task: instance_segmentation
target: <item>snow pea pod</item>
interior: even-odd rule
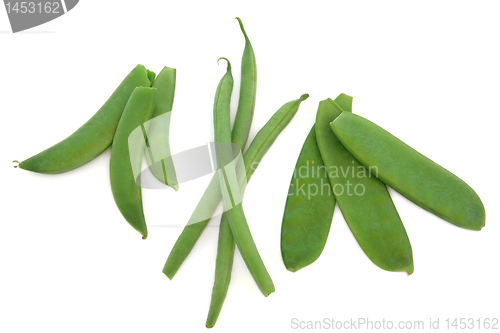
[[[368,168],[376,167],[378,178],[404,196],[419,206],[445,220],[460,227],[472,230],[480,230],[485,224],[485,209],[479,197],[473,189],[462,180],[449,171],[423,155],[377,125],[362,117],[356,115],[342,114],[330,125],[332,130],[346,148],[359,161]]]
[[[390,271],[406,271],[410,275],[413,271],[413,262],[411,246],[407,234],[385,184],[374,176],[353,157],[337,138],[330,128],[329,123],[339,116],[343,111],[341,107],[330,99],[320,102],[316,119],[316,132],[318,145],[324,163],[326,167],[332,190],[341,211],[350,229],[361,248],[371,261],[381,268]]]
[[[156,88],[154,108],[151,121],[149,123],[149,128],[147,132],[147,144],[150,149],[146,154],[149,168],[156,179],[178,191],[178,184],[174,166],[170,151],[169,136],[170,114],[173,105],[176,80],[176,71],[174,68],[164,67],[154,81],[152,87]]]
[[[49,174],[57,174],[72,170],[81,166],[92,160],[99,155],[111,145],[118,123],[129,98],[133,90],[137,87],[148,87],[152,84],[148,78],[148,71],[141,65],[137,65],[127,76],[116,89],[105,103],[88,121],[72,134],[62,141],[39,153],[21,162],[18,166],[23,169],[35,172]]]
[[[214,177],[204,193],[191,217],[173,247],[163,268],[163,272],[168,278],[172,279],[195,245],[197,241],[208,224],[211,218],[199,221],[198,216],[212,216],[221,200],[221,192],[218,178]],[[252,141],[249,147],[243,156],[247,181],[249,181],[263,157],[282,130],[287,126],[298,110],[301,102],[308,98],[309,94],[304,94],[299,99],[286,103],[280,107],[265,125],[260,130]]]
[[[267,296],[275,290],[272,280],[264,264],[258,251],[252,236],[243,210],[238,185],[238,181],[234,164],[225,162],[232,160],[230,117],[230,102],[233,84],[230,64],[228,60],[227,71],[218,86],[214,103],[214,136],[216,144],[216,153],[219,170],[219,178],[221,186],[223,201],[235,242],[248,269],[262,293]]]
[[[305,141],[297,161],[292,178],[284,212],[281,231],[281,251],[284,264],[287,269],[294,272],[312,263],[320,256],[327,241],[336,202],[330,187],[328,176],[319,149],[316,138],[315,126],[313,126]],[[352,108],[352,97],[341,93],[334,101],[343,109],[350,112]]]
[[[110,164],[110,182],[113,195],[116,204],[123,216],[131,226],[142,234],[144,240],[147,236],[147,229],[143,211],[140,178],[136,181],[134,170],[140,170],[141,166],[144,148],[144,139],[140,131],[141,136],[131,135],[133,131],[140,127],[150,119],[153,110],[156,88],[144,87],[136,87],[132,93],[117,127],[111,151]]]
[[[335,204],[335,198],[332,193],[328,178],[316,140],[315,126],[313,126],[305,141],[295,167],[285,207],[281,231],[281,250],[283,261],[287,269],[294,272],[314,262],[320,255],[326,243],[333,216]]]

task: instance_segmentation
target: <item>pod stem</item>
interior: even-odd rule
[[[230,71],[231,70],[231,66],[230,62],[227,58],[223,57],[220,57],[217,61],[218,65],[219,64],[219,60],[224,59],[222,60],[226,60],[228,64],[227,69],[227,71]]]
[[[240,28],[242,32],[243,33],[246,40],[247,41],[249,42],[249,40],[244,27],[242,21],[239,17],[235,17],[235,19],[237,19],[240,26]]]
[[[18,163],[18,164],[13,166],[14,168],[18,168],[21,163],[22,162],[17,161],[19,160],[15,160],[11,163]]]

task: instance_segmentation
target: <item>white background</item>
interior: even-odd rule
[[[6,12],[0,8],[0,107],[2,118],[0,167],[3,175],[0,235],[0,332],[203,332],[213,283],[218,221],[214,220],[171,282],[160,271],[182,227],[153,227],[158,224],[185,224],[203,191],[204,179],[181,185],[180,191],[145,190],[143,196],[150,237],[145,241],[124,221],[115,205],[109,188],[109,149],[89,164],[65,174],[50,176],[12,168],[11,160],[24,160],[66,137],[92,116],[137,62],[158,73],[164,65],[177,68],[177,88],[171,126],[172,150],[178,152],[212,141],[212,104],[216,85],[226,69],[215,62],[222,55],[232,60],[235,80],[233,116],[237,106],[240,58],[245,43],[234,16],[241,16],[254,48],[258,67],[258,93],[251,138],[281,105],[307,92],[311,95],[266,155],[247,188],[244,207],[255,241],[277,288],[267,299],[259,292],[237,251],[229,290],[215,332],[290,332],[292,317],[304,321],[366,317],[372,320],[410,321],[439,319],[443,329],[447,318],[499,318],[499,255],[500,251],[498,126],[500,107],[499,1],[322,1],[300,2],[247,1],[242,5],[231,1],[83,1],[61,18],[22,33],[11,34]],[[353,111],[370,119],[466,181],[480,195],[487,212],[486,228],[479,232],[460,229],[424,211],[395,192],[390,191],[413,244],[415,274],[385,272],[371,263],[354,240],[337,206],[329,237],[322,255],[314,264],[293,274],[285,269],[280,255],[280,228],[286,196],[296,159],[314,119],[319,101],[343,93],[354,96]]]

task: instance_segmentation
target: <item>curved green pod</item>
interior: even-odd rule
[[[325,167],[323,163],[316,139],[315,127],[314,124],[304,143],[294,170],[285,207],[281,231],[281,252],[283,261],[287,269],[294,272],[314,262],[322,252],[327,240],[333,216],[335,204],[335,198],[332,193]]]
[[[215,271],[215,276],[211,299],[209,310],[205,326],[208,328],[212,328],[215,324],[222,308],[223,303],[225,299],[230,281],[235,249],[235,244],[231,229],[229,225],[229,220],[228,216],[225,212],[222,216],[219,228],[219,233]]]
[[[350,114],[343,114],[330,124],[332,130],[346,148],[359,161],[368,168],[376,168],[378,178],[404,196],[419,206],[445,220],[460,227],[473,230],[480,230],[485,224],[485,209],[480,199],[473,189],[463,181],[452,173],[415,150],[394,136],[377,125],[362,117]]]
[[[407,234],[385,184],[375,177],[353,157],[337,138],[328,125],[344,111],[335,101],[328,99],[320,102],[316,119],[316,132],[318,145],[324,163],[326,167],[332,190],[342,213],[350,229],[361,248],[371,261],[384,270],[393,271],[406,271],[410,275],[413,271],[412,249]]]
[[[232,131],[232,142],[240,147],[243,153],[247,141],[254,113],[256,99],[257,79],[257,69],[256,60],[253,48],[244,28],[243,24],[240,18],[237,17],[238,22],[245,39],[245,45],[241,62],[241,77],[239,99],[238,106]]]
[[[167,259],[162,272],[170,279],[172,279],[193,248],[209,222],[211,218],[200,221],[197,216],[211,216],[215,211],[218,205],[221,201],[221,192],[218,177],[213,177],[209,185],[203,195],[185,227],[175,243]],[[257,168],[261,160],[283,129],[287,126],[298,110],[301,102],[308,98],[309,94],[304,94],[299,99],[286,103],[280,107],[256,135],[243,157],[245,164],[245,171],[248,182]]]
[[[255,55],[252,46],[244,28],[242,21],[237,17],[240,27],[245,39],[245,46],[242,57],[241,64],[241,71],[240,92],[237,112],[232,130],[231,137],[232,143],[238,145],[243,153],[247,141],[253,117],[256,98],[257,71]],[[214,284],[212,294],[209,312],[207,316],[206,327],[210,328],[215,325],[225,299],[229,285],[230,280],[235,247],[234,239],[229,224],[229,219],[228,215],[225,211],[221,218],[216,263]]]
[[[156,88],[155,100],[152,118],[149,122],[149,128],[147,132],[147,143],[149,148],[146,154],[148,165],[150,170],[156,179],[178,191],[178,184],[170,149],[169,139],[170,115],[173,105],[176,80],[176,69],[167,67],[164,67],[154,81],[152,87]]]
[[[226,162],[232,160],[232,150],[230,145],[224,145],[224,143],[231,143],[230,112],[230,102],[233,84],[230,64],[228,60],[227,72],[221,80],[217,89],[214,104],[214,136],[216,144],[216,153],[219,177],[224,206],[234,238],[243,259],[254,280],[263,294],[267,296],[275,290],[272,280],[262,260],[252,236],[244,213],[241,200],[236,201],[240,196],[235,166]]]
[[[137,65],[127,76],[117,88],[105,103],[88,121],[72,134],[64,140],[37,154],[21,162],[18,166],[23,169],[35,172],[49,174],[57,174],[72,170],[81,166],[87,163],[99,155],[111,145],[118,123],[129,98],[133,90],[137,87],[148,87],[152,84],[148,78],[150,72],[145,69],[143,65]]]
[[[152,114],[154,103],[156,89],[148,87],[139,87],[134,89],[124,110],[116,130],[111,151],[110,164],[110,182],[113,195],[116,204],[123,216],[131,226],[142,234],[144,240],[147,236],[147,229],[143,211],[142,199],[140,183],[140,178],[136,179],[140,172],[134,173],[134,170],[140,170],[144,153],[144,148],[145,144],[142,132],[138,132],[137,129],[143,127],[143,124],[149,120]],[[141,135],[133,135],[133,133],[138,133]]]

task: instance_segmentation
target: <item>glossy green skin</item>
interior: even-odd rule
[[[296,191],[288,194],[281,231],[281,253],[286,268],[291,271],[296,271],[312,263],[320,256],[327,241],[336,202],[330,187],[328,176],[317,143],[315,126],[313,126],[303,146],[296,165],[290,187]],[[345,94],[341,94],[335,99],[335,103],[345,111],[352,112],[352,97]],[[313,196],[307,195],[309,187],[313,192],[316,187],[320,193]],[[307,189],[303,193],[299,190],[303,188]]]
[[[281,252],[284,263],[287,269],[294,272],[314,262],[322,252],[327,240],[333,216],[335,204],[335,198],[332,193],[316,139],[315,126],[313,126],[305,141],[295,167],[285,207],[281,231]],[[315,196],[308,195],[308,189],[319,192]]]
[[[480,230],[485,224],[485,209],[480,199],[473,189],[458,177],[412,148],[377,125],[357,115],[343,114],[331,124],[331,128],[347,149],[366,167],[377,166],[379,179],[416,204],[443,219],[460,227],[473,230]]]
[[[245,46],[242,57],[241,64],[241,74],[240,91],[238,107],[232,131],[232,143],[238,145],[243,153],[247,141],[253,117],[256,97],[257,75],[257,69],[255,55],[252,46],[240,18],[235,18],[238,20],[240,27],[245,39]],[[235,243],[229,225],[229,218],[225,211],[221,217],[214,283],[209,311],[206,322],[206,327],[210,328],[214,326],[219,315],[226,296],[230,280],[235,247]]]
[[[92,160],[99,155],[111,145],[118,123],[129,98],[133,90],[137,87],[149,87],[151,83],[148,78],[148,71],[141,65],[137,65],[122,82],[96,114],[77,130],[67,138],[51,147],[21,162],[18,166],[23,169],[35,172],[49,174],[57,174],[72,170],[81,166]]]
[[[129,136],[137,127],[141,126],[151,118],[153,109],[156,89],[147,87],[137,87],[132,93],[121,118],[115,134],[111,151],[110,164],[110,180],[113,196],[116,204],[123,216],[131,226],[142,234],[144,240],[147,236],[147,229],[143,211],[141,191],[141,187],[137,184],[134,176],[132,163],[139,170],[141,166],[144,147],[144,142],[138,142],[131,146],[129,144]],[[134,160],[130,160],[132,155]]]
[[[221,192],[218,178],[214,177],[204,193],[194,212],[173,247],[164,266],[163,271],[171,280],[195,245],[197,241],[208,224],[210,219],[200,221],[196,216],[212,216],[221,200]],[[249,181],[266,152],[281,132],[288,124],[297,112],[300,105],[303,100],[307,99],[309,95],[305,94],[298,99],[287,103],[282,106],[261,129],[252,141],[249,147],[243,156],[247,180]]]
[[[329,123],[339,116],[343,111],[341,107],[330,99],[320,102],[316,119],[316,132],[318,145],[325,165],[327,169],[331,186],[340,209],[350,229],[361,248],[370,259],[374,263],[381,268],[390,271],[406,271],[410,275],[413,271],[412,249],[407,234],[385,184],[374,176],[368,177],[369,173],[349,152],[336,137],[330,128]],[[355,186],[359,186],[358,193],[362,193],[362,186],[364,186],[364,195],[354,195]],[[358,177],[360,170],[364,170],[366,177]],[[343,194],[340,186],[334,187],[340,183],[343,187]],[[338,168],[338,174],[334,173],[335,168]],[[347,181],[351,184],[350,191]],[[351,173],[354,167],[354,177]]]
[[[214,326],[220,313],[224,301],[227,294],[228,287],[230,282],[235,248],[235,243],[229,223],[229,219],[227,214],[223,214],[220,224],[215,271],[215,277],[210,306],[206,322],[206,327],[211,328]]]
[[[233,205],[232,200],[240,194],[234,193],[228,183],[237,181],[235,168],[225,167],[220,169],[221,191],[227,191],[228,196],[223,196],[224,205],[227,209],[228,220],[236,243],[243,259],[248,269],[262,293],[266,296],[273,292],[275,288],[271,278],[261,258],[253,239],[245,217],[241,202]],[[228,69],[226,74],[222,79],[218,87],[214,104],[214,137],[216,143],[231,143],[230,110],[230,102],[233,83],[230,66],[228,61]],[[231,149],[225,149],[226,146],[216,145],[216,153],[219,166],[227,165],[221,161],[229,160],[232,153]]]
[[[242,21],[237,17],[240,27],[245,39],[245,46],[242,57],[241,64],[241,78],[239,99],[237,111],[232,132],[232,142],[240,147],[242,151],[244,150],[248,137],[253,117],[256,99],[257,79],[257,66],[254,51],[244,28]]]
[[[157,89],[152,119],[172,111],[175,90],[176,78],[176,71],[174,68],[164,67],[157,77],[152,86]],[[149,144],[153,147],[154,151],[153,153],[159,156],[170,156],[169,131],[169,122],[162,122],[151,120],[147,135]],[[152,159],[148,160],[149,169],[155,177],[161,182],[173,188],[174,190],[178,190],[178,184],[172,158],[166,158],[153,164]]]

